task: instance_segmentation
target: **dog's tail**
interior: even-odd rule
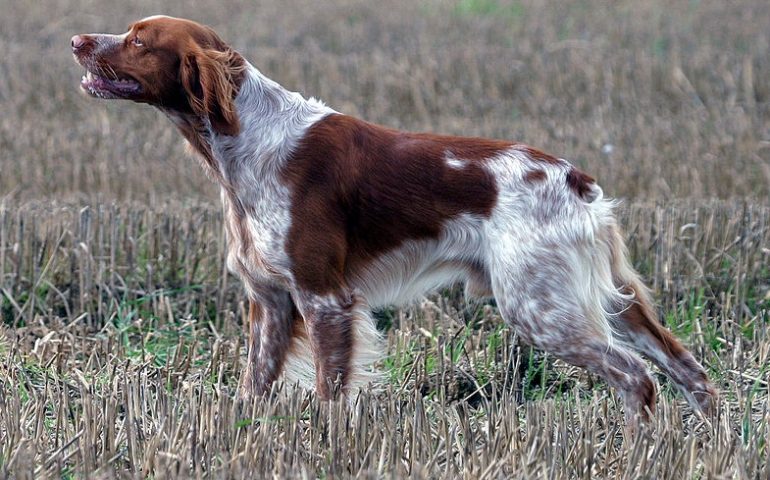
[[[628,260],[628,255],[618,226],[613,223],[606,226],[604,233],[604,239],[610,247],[613,279],[619,291],[629,297],[617,314],[613,318],[613,324],[619,331],[621,339],[646,356],[662,370],[675,384],[693,408],[705,413],[714,413],[718,399],[718,391],[710,382],[704,368],[695,358],[664,325],[660,323],[649,291]]]

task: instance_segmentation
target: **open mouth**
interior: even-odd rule
[[[122,78],[117,76],[110,78],[96,74],[86,69],[86,73],[81,80],[81,88],[94,97],[109,99],[114,98],[130,98],[142,92],[141,84],[137,81],[130,77]]]

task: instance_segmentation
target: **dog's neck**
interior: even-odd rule
[[[265,76],[255,67],[248,65],[244,79],[235,100],[235,106],[241,127],[239,135],[231,136],[212,134],[210,138],[212,151],[219,164],[224,179],[237,188],[233,183],[253,177],[258,180],[281,166],[312,124],[334,111],[314,98],[307,99],[298,93],[289,91]]]
[[[248,62],[234,103],[240,125],[240,132],[234,136],[216,134],[207,119],[164,110],[196,152],[202,156],[203,166],[209,176],[231,195],[245,188],[256,188],[261,181],[277,177],[277,172],[311,125],[334,111],[315,98],[306,99],[299,93],[289,91],[264,75]]]

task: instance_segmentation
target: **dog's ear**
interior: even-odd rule
[[[233,52],[223,52],[211,49],[197,49],[183,56],[180,69],[181,82],[187,94],[191,107],[196,114],[207,117],[213,130],[219,134],[234,136],[240,132],[240,125],[234,103],[234,99],[236,92],[235,78],[240,72],[239,67],[233,65]]]

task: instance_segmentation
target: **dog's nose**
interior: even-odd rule
[[[71,38],[71,44],[73,51],[76,51],[80,49],[86,44],[86,40],[83,36],[79,35],[76,35]]]

